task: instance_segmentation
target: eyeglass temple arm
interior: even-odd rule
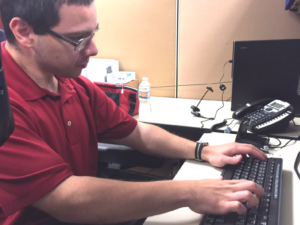
[[[53,30],[50,30],[47,32],[54,36],[65,41],[70,44],[74,46],[75,48],[78,44],[78,43],[63,36],[58,34],[57,33],[52,31]]]

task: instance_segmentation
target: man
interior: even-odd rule
[[[83,68],[87,65],[89,57],[97,54],[97,49],[92,36],[98,29],[98,24],[95,4],[93,0],[1,0],[0,6],[7,42],[2,43],[2,57],[15,123],[15,130],[9,139],[0,149],[0,224],[43,224],[55,219],[63,222],[89,224],[117,223],[134,220],[162,213],[182,207],[188,207],[198,213],[209,213],[224,214],[229,212],[246,213],[246,208],[242,203],[247,202],[248,208],[258,204],[258,198],[264,194],[263,189],[253,182],[247,181],[200,180],[196,181],[167,181],[136,183],[100,179],[95,177],[97,168],[97,139],[111,139],[118,143],[129,146],[149,154],[172,158],[195,159],[196,143],[175,136],[157,127],[139,123],[116,106],[104,93],[83,77],[79,76]],[[204,146],[200,157],[215,166],[238,163],[241,159],[240,154],[249,154],[262,160],[266,157],[262,152],[250,145],[232,143],[220,146]]]

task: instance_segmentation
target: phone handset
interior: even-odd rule
[[[257,100],[250,103],[248,103],[244,106],[238,109],[233,113],[232,118],[239,120],[240,120],[248,113],[252,111],[254,111],[260,108],[273,101],[275,99],[271,98],[262,98],[264,99]]]

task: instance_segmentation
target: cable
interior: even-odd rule
[[[226,100],[227,101],[228,101],[233,97],[231,97]]]
[[[232,60],[230,60],[226,62],[223,66],[223,74],[221,78],[219,83],[221,83],[222,80],[225,74],[225,68],[226,64],[231,63],[232,63]]]
[[[270,145],[270,147],[275,148],[280,147],[281,143],[280,139],[278,138],[273,138],[276,139],[279,143],[276,145]]]
[[[231,133],[232,130],[235,125],[231,128],[230,129],[230,125],[234,122],[232,121],[235,121],[235,119],[231,118],[230,117],[231,121],[227,126],[227,127],[224,131],[224,133]]]
[[[220,86],[219,87],[222,92],[222,96],[221,98],[222,102],[222,106],[219,108],[217,110],[214,117],[212,118],[206,118],[206,120],[202,121],[201,122],[202,126],[200,127],[203,128],[204,126],[204,122],[211,120],[215,120],[217,115],[218,111],[224,107],[224,98],[223,100],[225,89],[226,91],[226,87],[225,85],[221,83],[223,78],[225,74],[225,67],[227,64],[228,63],[232,63],[232,60],[230,60],[226,62],[223,66],[223,73],[221,78],[219,82]],[[230,131],[231,131],[231,129],[227,127]]]
[[[224,91],[222,91],[222,106],[218,109],[217,110],[215,114],[215,118],[214,116],[213,120],[216,118],[218,111],[224,107],[224,103],[223,99]]]
[[[279,142],[277,145],[269,145],[270,148],[276,148],[280,147],[281,143],[280,139],[275,137],[271,137],[275,139]],[[270,140],[270,137],[267,135],[260,135],[258,136],[265,137],[266,137],[269,143]]]
[[[209,118],[206,120],[201,121],[202,127],[201,125],[201,130],[204,126],[204,122],[211,120],[214,120],[210,118]]]
[[[233,118],[228,118],[228,120],[231,119],[231,122],[226,126],[229,127],[232,123],[234,121],[236,120]],[[226,118],[226,120],[227,120],[227,119]]]
[[[290,139],[286,144],[280,147],[280,149],[281,149],[285,147],[292,141],[294,141],[294,145],[297,141],[297,140]]]
[[[285,147],[292,141],[293,141],[295,142],[294,145],[296,142],[298,140],[291,139],[285,144],[281,146],[282,143],[279,138],[273,137],[272,138],[276,139],[279,143],[276,145],[270,145],[270,148],[279,148],[281,149]],[[270,138],[268,135],[267,135],[260,135],[258,136],[266,137],[269,142]]]
[[[216,110],[216,112],[214,118],[206,118],[206,120],[202,121],[201,122],[202,125],[201,128],[205,127],[204,126],[204,122],[206,122],[210,120],[215,120],[215,119],[217,115],[218,111],[224,107],[223,95],[224,95],[225,90],[223,90],[222,93],[222,106]]]

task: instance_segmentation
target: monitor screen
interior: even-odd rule
[[[269,97],[285,101],[291,104],[294,108],[296,116],[300,117],[300,39],[289,39],[287,40],[272,40],[250,41],[235,41],[233,44],[232,82],[232,99],[231,110],[233,111],[253,101]]]

